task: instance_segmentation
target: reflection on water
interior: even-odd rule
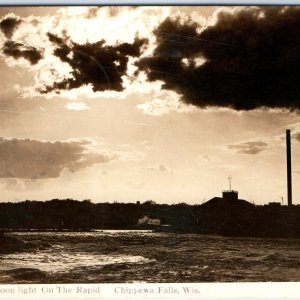
[[[150,260],[141,256],[113,255],[97,255],[99,254],[90,255],[86,253],[73,252],[66,252],[56,249],[59,247],[54,247],[49,251],[41,251],[37,253],[31,253],[13,254],[2,256],[1,258],[5,259],[5,263],[0,266],[0,269],[5,270],[16,268],[23,268],[29,265],[32,268],[36,268],[44,271],[53,273],[58,272],[65,272],[74,268],[87,267],[94,267],[113,264],[128,263],[126,264],[135,263],[148,263]]]
[[[155,233],[150,231],[108,230],[102,230],[95,232],[48,232],[44,233],[34,232],[10,233],[25,241],[37,244],[48,243],[49,247],[45,249],[5,255],[0,255],[1,264],[0,269],[0,282],[11,283],[24,283],[28,282],[41,283],[56,283],[97,282],[101,283],[118,282],[204,282],[227,281],[300,281],[300,255],[299,250],[300,240],[240,238],[232,238],[191,234],[184,235],[168,233]]]

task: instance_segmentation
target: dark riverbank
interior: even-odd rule
[[[138,203],[93,203],[89,201],[64,200],[38,201],[28,201],[17,203],[0,203],[0,228],[12,231],[80,231],[85,232],[94,229],[102,230],[109,229],[153,229],[159,231],[185,233],[217,234],[227,236],[243,236],[285,238],[300,238],[300,206],[291,207],[276,205],[255,206],[248,202],[243,200],[228,201],[221,198],[216,198],[201,205],[189,205],[184,203],[171,205],[163,204],[156,204],[152,201],[148,201],[142,204]]]

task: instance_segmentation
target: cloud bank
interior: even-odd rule
[[[34,47],[12,41],[6,41],[2,50],[5,55],[13,57],[15,59],[23,58],[29,61],[31,65],[37,64],[42,58],[43,57],[42,52],[37,49]]]
[[[26,95],[32,96],[63,94],[89,88],[88,94],[95,94],[99,92],[115,92],[121,94],[128,90],[142,77],[144,85],[155,82],[160,84],[163,90],[172,91],[179,96],[181,102],[202,108],[213,107],[224,107],[236,110],[252,110],[261,108],[299,110],[300,106],[300,40],[299,36],[300,24],[300,8],[296,6],[260,7],[251,7],[221,8],[212,17],[205,20],[201,15],[201,7],[194,8],[200,18],[191,17],[192,13],[179,12],[174,14],[164,8],[135,8],[131,10],[124,8],[112,9],[108,8],[74,9],[59,10],[54,16],[20,18],[11,14],[1,19],[0,23],[3,39],[1,46],[3,55],[10,58],[7,63],[14,66],[14,60],[34,73],[34,87],[38,90],[36,94],[30,90]],[[138,108],[148,114],[161,115],[161,99],[156,97],[154,102],[149,102]],[[168,110],[178,110],[173,102],[167,104]],[[21,58],[27,60],[30,64],[22,64]]]
[[[14,32],[22,21],[18,18],[13,16],[7,16],[6,18],[2,19],[2,21],[0,23],[0,29],[9,40],[12,36]]]
[[[135,57],[139,56],[141,52],[141,48],[146,41],[146,39],[142,39],[136,38],[132,44],[126,43],[120,43],[119,45],[113,46],[106,45],[104,39],[95,43],[78,44],[66,38],[61,38],[48,32],[49,39],[56,47],[54,53],[61,61],[67,63],[71,68],[71,77],[65,79],[59,82],[55,82],[52,86],[47,86],[40,91],[43,93],[47,93],[54,91],[58,93],[62,90],[69,90],[91,84],[94,92],[108,90],[123,91],[122,78],[127,72],[127,64],[130,56]]]
[[[76,172],[80,170],[94,165],[107,163],[117,158],[116,155],[111,155],[92,152],[88,149],[88,142],[48,142],[26,139],[10,139],[0,138],[0,178],[38,179],[55,178],[59,177],[63,170],[67,170],[71,172]]]
[[[264,107],[296,110],[300,109],[300,40],[299,36],[300,24],[300,7],[243,7],[233,9],[223,9],[216,15],[216,21],[205,27],[188,19],[178,18],[168,18],[158,26],[154,33],[157,40],[157,44],[153,54],[141,59],[137,64],[140,71],[145,71],[149,81],[162,81],[164,89],[175,91],[182,96],[181,101],[203,108],[210,107],[226,107],[238,110],[251,110]]]
[[[246,142],[237,144],[229,145],[228,148],[237,151],[237,153],[247,154],[254,155],[258,154],[268,149],[268,144],[264,142],[260,141],[249,141],[251,142]]]

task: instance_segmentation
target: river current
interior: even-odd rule
[[[147,282],[151,283],[190,282],[238,282],[283,281],[300,281],[300,240],[282,239],[237,238],[191,234],[159,233],[148,231],[116,231],[105,230],[92,232],[32,232],[10,233],[10,235],[31,243],[49,245],[39,250],[32,250],[25,252],[0,255],[0,283],[126,283]]]

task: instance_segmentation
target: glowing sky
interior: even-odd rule
[[[240,192],[240,197],[259,204],[286,199],[285,128],[292,130],[293,180],[294,203],[300,203],[298,187],[300,168],[298,161],[300,136],[300,67],[300,12],[299,8],[219,7],[115,7],[5,8],[0,9],[0,118],[0,179],[1,201],[42,200],[58,198],[90,199],[95,202],[129,202],[153,200],[159,203],[200,203],[220,194],[222,189],[228,189],[228,176],[232,176],[232,187]]]

